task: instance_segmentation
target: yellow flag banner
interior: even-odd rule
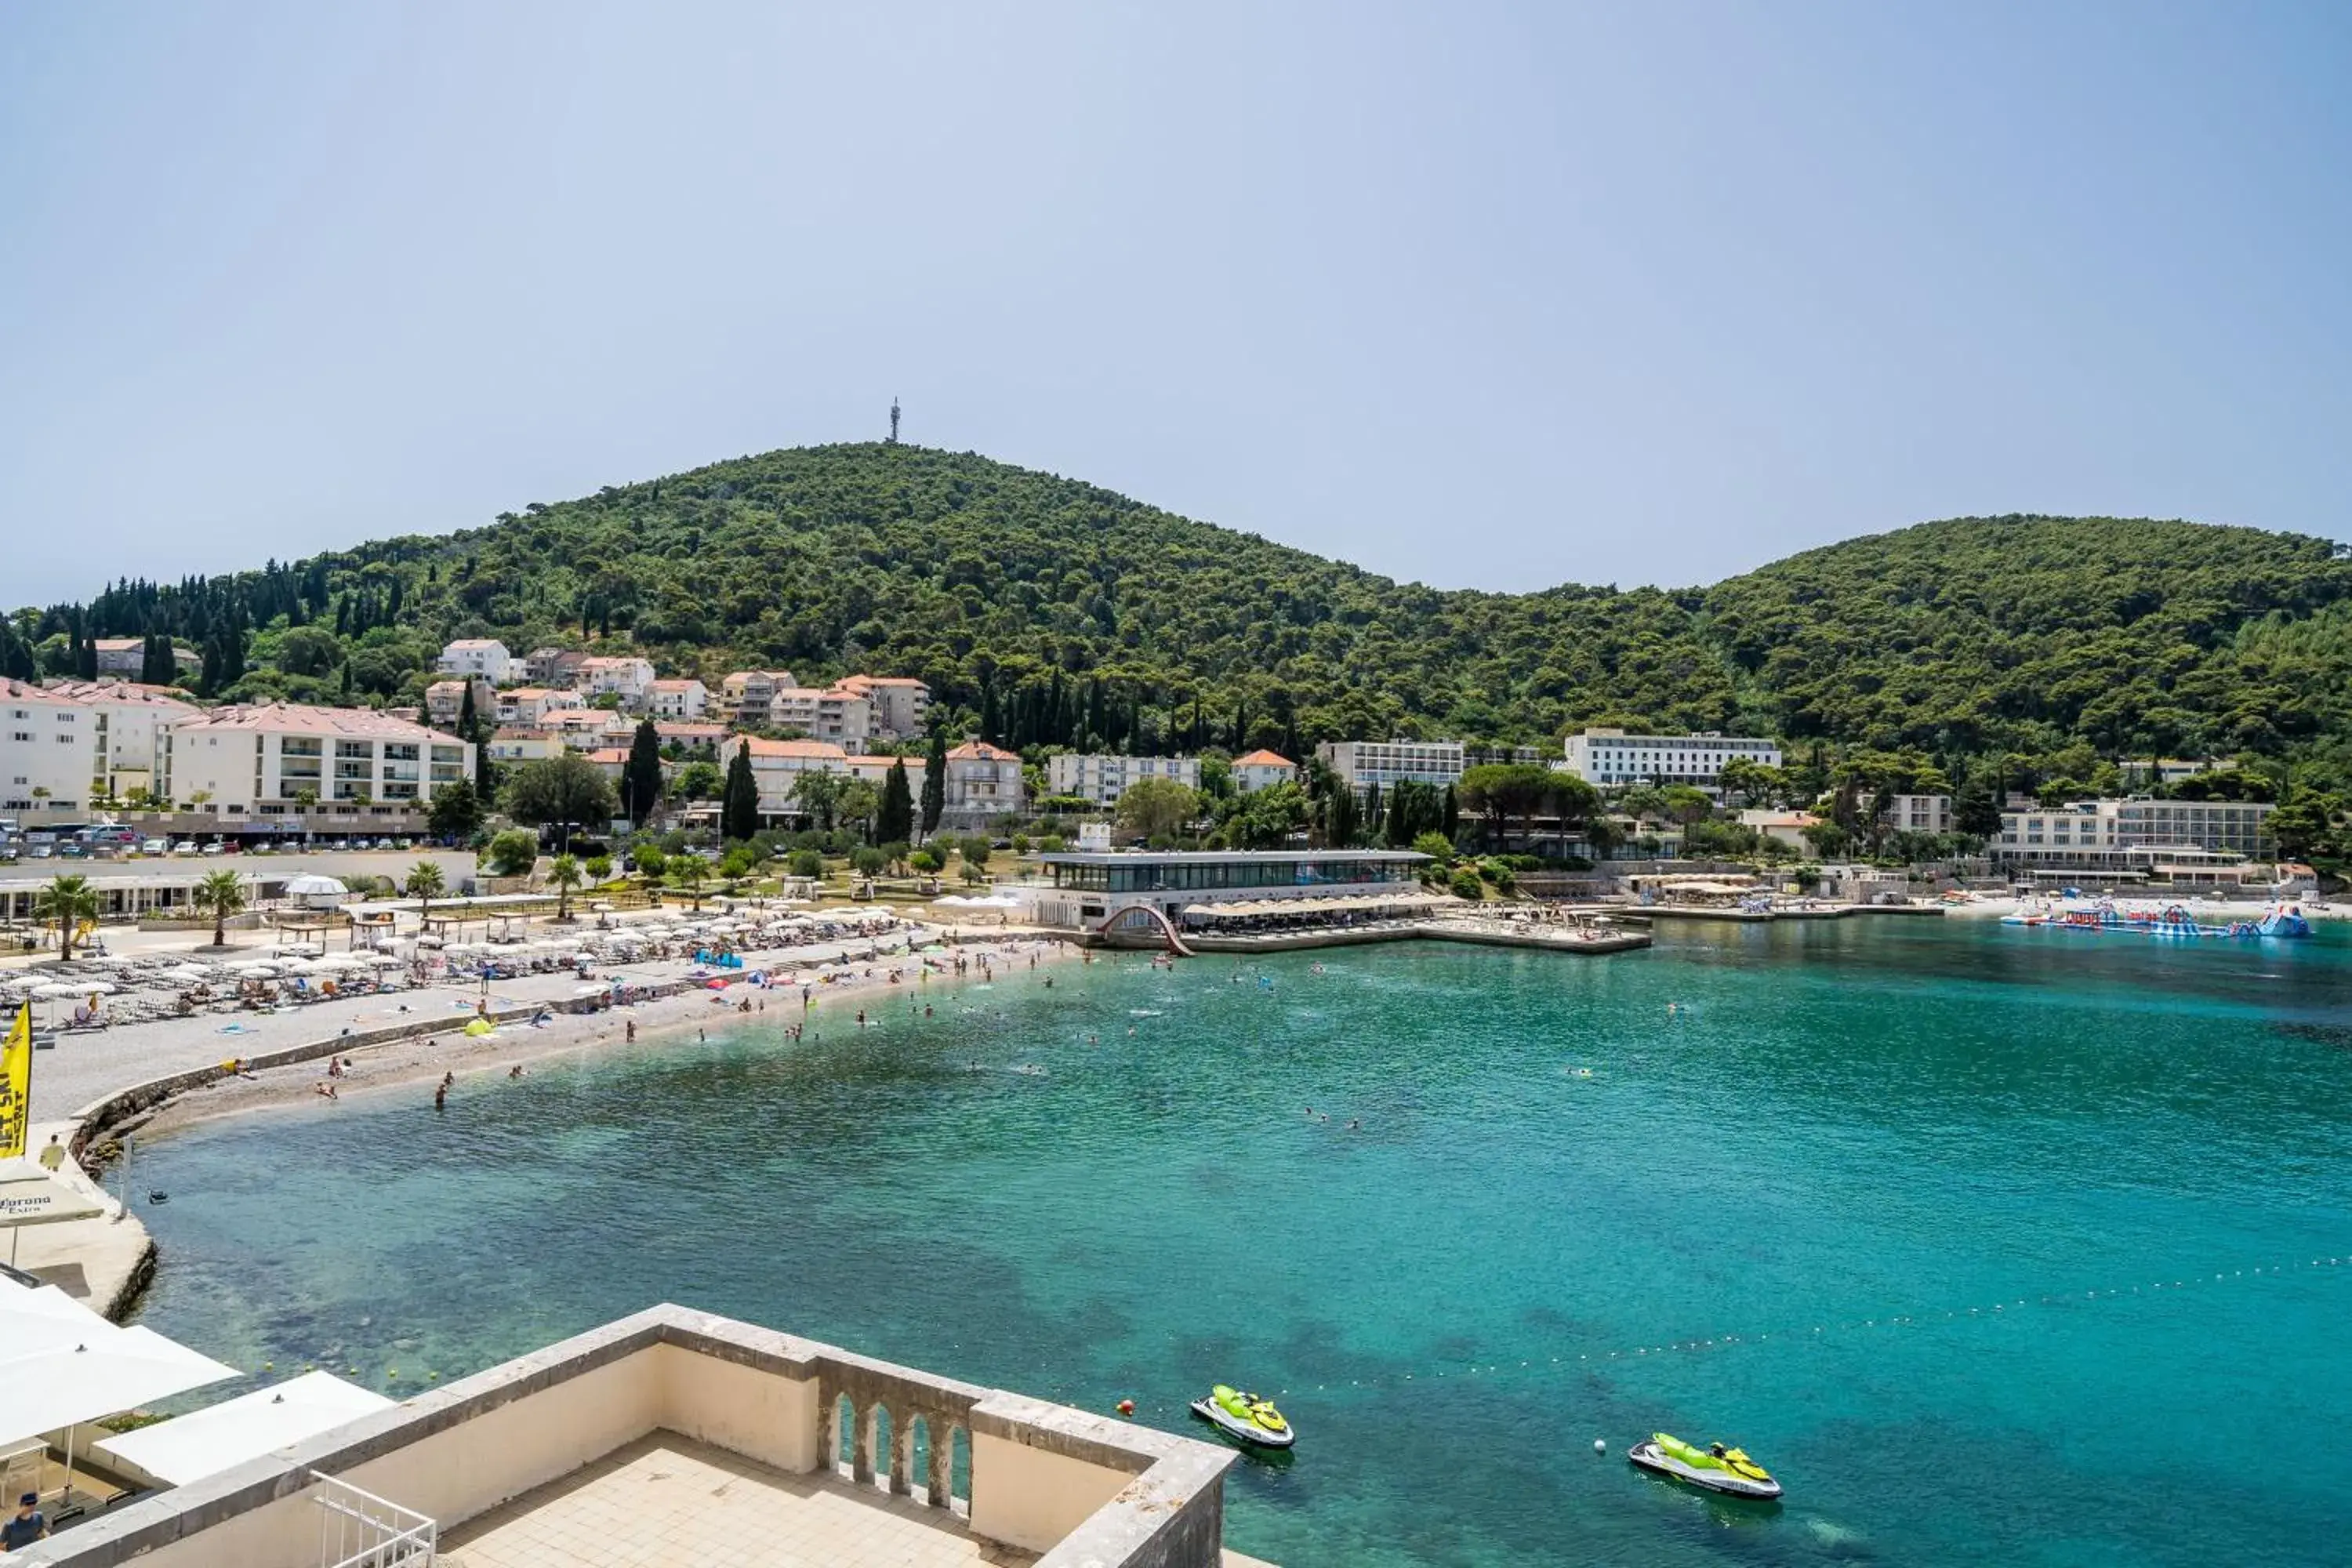
[[[0,1049],[0,1158],[22,1156],[26,1152],[29,1115],[29,1085],[33,1051],[30,1005],[23,1005]]]

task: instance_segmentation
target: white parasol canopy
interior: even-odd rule
[[[185,1485],[392,1405],[393,1400],[324,1372],[314,1371],[206,1408],[103,1440],[93,1446],[174,1485]]]
[[[122,1330],[100,1320],[70,1342],[32,1346],[20,1353],[0,1354],[0,1384],[8,1390],[3,1415],[11,1440],[95,1420],[197,1387],[240,1375],[233,1369],[141,1326]]]
[[[89,1218],[107,1213],[105,1205],[42,1166],[33,1158],[16,1157],[0,1161],[0,1226],[14,1226]],[[14,1348],[8,1338],[0,1335],[0,1346]]]

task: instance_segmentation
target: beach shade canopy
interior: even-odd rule
[[[108,1212],[104,1204],[26,1157],[0,1160],[0,1228],[89,1218]],[[0,1334],[0,1354],[11,1342]]]
[[[71,1342],[34,1345],[20,1352],[0,1352],[0,1385],[8,1391],[0,1424],[9,1429],[0,1441],[11,1441],[100,1418],[238,1375],[237,1371],[142,1327],[119,1329],[92,1315],[94,1323]]]
[[[94,1447],[136,1466],[172,1485],[186,1485],[394,1405],[391,1398],[316,1370],[220,1404],[98,1442]]]
[[[81,1342],[92,1333],[106,1335],[118,1331],[117,1327],[55,1285],[26,1285],[6,1275],[0,1275],[0,1342],[5,1342],[11,1356]]]
[[[493,1034],[495,1026],[486,1019],[478,1016],[464,1026],[463,1033],[470,1037],[479,1037]]]

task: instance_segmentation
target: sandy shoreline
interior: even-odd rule
[[[318,1103],[320,1086],[332,1085],[338,1103],[368,1099],[373,1093],[455,1075],[452,1096],[521,1067],[630,1042],[651,1043],[756,1019],[787,1026],[807,1020],[849,1019],[877,994],[897,993],[910,985],[953,987],[1006,974],[1076,961],[1081,951],[1064,941],[1012,934],[963,939],[953,953],[966,962],[965,973],[934,969],[928,983],[919,977],[922,961],[899,952],[852,961],[861,973],[812,987],[805,1009],[798,989],[732,984],[723,993],[697,989],[589,1014],[553,1013],[543,1025],[509,1022],[488,1036],[471,1037],[456,1030],[352,1047],[348,1072],[331,1077],[328,1056],[244,1074],[179,1092],[147,1115],[121,1127],[143,1141],[221,1117]],[[753,1011],[740,1011],[747,998]]]

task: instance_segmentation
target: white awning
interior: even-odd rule
[[[60,1342],[18,1353],[0,1352],[0,1442],[23,1438],[114,1415],[173,1394],[240,1375],[236,1371],[142,1327],[121,1329],[96,1320],[104,1329],[89,1328],[69,1343]]]
[[[239,1397],[95,1443],[95,1448],[127,1461],[173,1485],[185,1485],[392,1405],[393,1400],[324,1372],[310,1372]]]
[[[17,1157],[0,1162],[0,1227],[85,1219],[108,1212],[105,1205],[38,1164],[34,1158]],[[5,1353],[7,1341],[0,1338],[0,1353]]]

